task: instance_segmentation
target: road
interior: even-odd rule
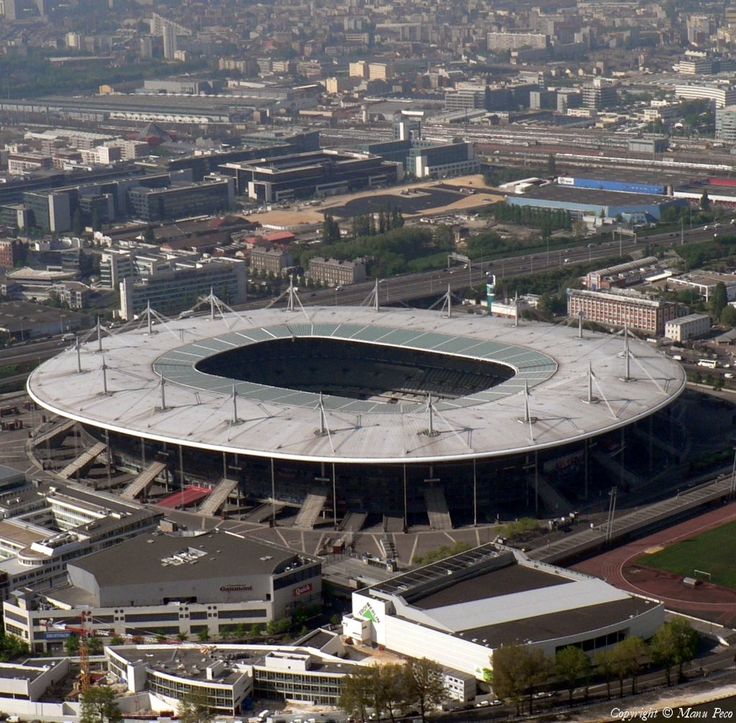
[[[555,249],[475,263],[468,269],[458,266],[448,270],[407,274],[384,279],[379,284],[381,305],[393,305],[441,295],[446,292],[448,283],[455,293],[471,286],[485,283],[486,273],[495,273],[497,281],[507,278],[537,273],[542,271],[624,255],[648,245],[652,251],[676,244],[680,239],[680,231],[655,234],[636,240],[632,237],[574,246],[564,250]],[[324,289],[315,291],[301,290],[299,296],[303,305],[359,305],[364,303],[373,292],[375,281],[371,281],[333,289]],[[683,230],[682,238],[688,243],[713,239],[713,230],[701,227]],[[262,308],[271,303],[271,299],[260,299],[234,308],[238,310]]]

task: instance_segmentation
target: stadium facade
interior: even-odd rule
[[[237,499],[269,504],[275,517],[279,503],[318,510],[305,524],[312,527],[318,514],[337,523],[353,511],[393,516],[407,525],[422,520],[439,529],[462,522],[491,520],[511,506],[554,513],[556,490],[579,500],[592,493],[595,463],[607,468],[617,448],[623,450],[627,428],[662,413],[684,389],[685,375],[680,365],[635,339],[537,323],[514,324],[501,319],[468,315],[449,318],[437,312],[408,309],[375,310],[363,307],[327,307],[296,311],[274,309],[220,316],[189,318],[133,329],[74,347],[38,367],[29,378],[28,393],[45,409],[78,422],[111,447],[117,464],[140,474],[144,481],[129,496],[144,492],[153,463],[173,489],[197,484],[215,492],[223,483]]]

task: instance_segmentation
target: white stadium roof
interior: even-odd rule
[[[625,426],[667,405],[683,391],[686,379],[682,367],[643,342],[630,339],[630,379],[626,381],[623,337],[586,332],[580,339],[576,329],[565,326],[524,322],[518,327],[503,319],[463,314],[448,319],[436,311],[350,307],[309,307],[306,311],[262,310],[213,318],[186,318],[155,326],[150,336],[145,327],[104,337],[102,354],[95,339],[81,346],[81,372],[74,347],[37,367],[27,383],[31,396],[45,409],[93,426],[148,439],[210,450],[290,460],[347,463],[404,463],[458,461],[527,452],[579,440]],[[321,419],[320,398],[314,393],[216,377],[197,370],[194,365],[207,356],[268,339],[306,337],[346,340],[491,361],[513,368],[515,376],[490,389],[453,399],[437,399],[433,404],[433,435],[428,435],[429,413],[426,403],[411,401],[395,404],[330,395],[323,396],[324,424]],[[233,424],[233,385],[237,388],[237,423]],[[528,386],[529,422],[524,419]],[[166,379],[162,409],[161,376]],[[594,403],[587,401],[591,384]]]

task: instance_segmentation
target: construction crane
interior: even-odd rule
[[[87,610],[82,610],[80,614],[80,625],[77,627],[68,626],[67,629],[77,635],[79,643],[80,672],[78,682],[78,693],[80,698],[89,691],[91,683],[89,652],[89,639],[90,631],[88,624],[91,618],[91,612]]]

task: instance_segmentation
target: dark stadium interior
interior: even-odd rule
[[[468,395],[494,386],[512,377],[515,373],[510,367],[489,362],[397,347],[329,339],[295,337],[291,339],[278,339],[242,347],[206,358],[197,364],[197,369],[203,373],[284,388],[329,394],[358,399],[379,398],[389,403],[402,399],[424,397],[431,393],[434,397],[450,399]]]

